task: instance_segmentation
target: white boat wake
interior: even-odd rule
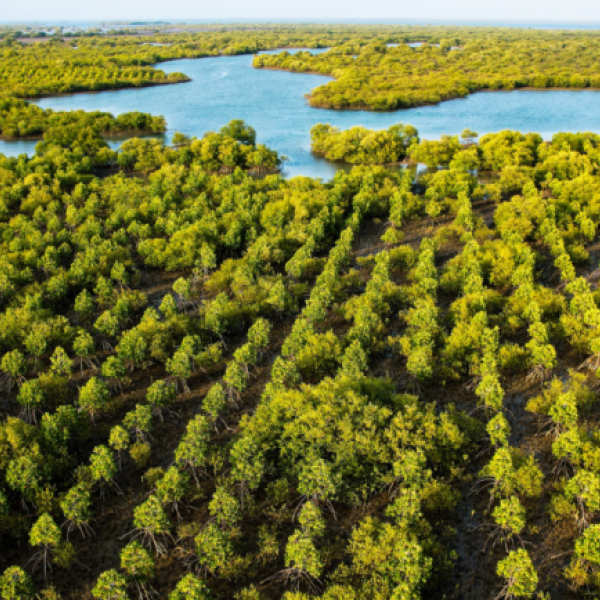
[[[223,72],[221,75],[207,79],[203,80],[204,81],[213,81],[221,79],[226,77],[230,74],[227,72]]]

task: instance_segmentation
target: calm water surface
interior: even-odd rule
[[[387,113],[363,111],[338,111],[310,108],[304,96],[312,89],[328,82],[332,78],[316,75],[252,69],[252,56],[245,56],[178,60],[158,65],[166,72],[180,71],[189,75],[193,81],[183,84],[47,98],[36,102],[42,107],[57,110],[102,110],[117,114],[134,110],[164,115],[168,124],[168,139],[177,130],[197,137],[210,130],[216,130],[234,118],[243,119],[257,130],[258,141],[274,148],[289,158],[284,167],[285,176],[304,175],[329,179],[340,166],[311,155],[309,130],[315,123],[326,122],[344,129],[358,125],[381,130],[399,122],[409,123],[417,127],[422,138],[435,139],[444,134],[457,134],[467,127],[482,134],[507,129],[538,132],[547,139],[559,131],[587,131],[600,132],[600,91],[541,91],[481,92],[463,99],[449,101],[441,104]],[[22,153],[33,154],[36,141],[0,142],[0,152],[12,156]],[[118,147],[123,140],[110,141],[112,148]]]

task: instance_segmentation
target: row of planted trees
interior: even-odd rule
[[[512,597],[533,597],[539,581],[522,535],[526,528],[527,512],[520,499],[539,498],[545,477],[535,460],[510,447],[511,429],[507,417],[516,418],[505,406],[499,367],[507,368],[522,350],[509,344],[499,347],[499,332],[509,333],[516,323],[527,328],[530,339],[523,349],[522,357],[529,366],[528,382],[546,382],[558,365],[556,350],[551,340],[561,336],[588,359],[581,366],[594,372],[597,365],[595,347],[598,308],[588,281],[577,274],[577,266],[588,259],[583,244],[595,238],[596,226],[588,204],[579,194],[574,202],[571,198],[585,181],[591,184],[593,168],[582,165],[578,178],[564,170],[556,179],[546,172],[544,186],[567,204],[558,205],[543,198],[535,183],[543,154],[518,184],[523,193],[497,209],[495,219],[501,236],[496,249],[480,247],[473,234],[481,238],[485,228],[474,217],[466,190],[457,193],[456,201],[448,202],[456,217],[452,225],[437,232],[442,246],[451,234],[465,243],[462,253],[447,264],[440,284],[447,289],[462,289],[463,297],[449,308],[462,318],[445,338],[438,313],[435,309],[436,271],[432,259],[435,242],[425,241],[415,271],[419,292],[415,308],[407,314],[409,336],[400,340],[400,348],[407,357],[407,370],[421,385],[432,378],[436,345],[443,365],[438,371],[462,369],[456,354],[475,377],[474,390],[484,410],[488,444],[493,454],[476,489],[490,489],[490,508],[494,521],[489,539],[492,546],[502,542],[510,554],[498,564],[498,573],[507,579],[501,595]],[[559,478],[548,509],[553,522],[574,521],[582,536],[575,543],[575,553],[565,573],[574,589],[592,586],[597,568],[596,527],[589,524],[596,510],[596,472],[588,461],[573,463],[574,456],[594,455],[593,428],[582,426],[578,413],[590,409],[596,399],[582,375],[570,374],[566,382],[554,378],[542,395],[529,401],[526,409],[539,415],[553,437],[552,453],[557,461],[551,475]],[[535,268],[540,259],[523,238],[537,238],[546,243],[562,285],[558,289],[566,295],[551,293],[536,280]],[[500,328],[488,329],[490,309],[495,312],[498,306],[484,284],[484,273],[490,283],[514,285],[510,309],[498,320]],[[575,157],[563,149],[565,141],[579,143],[572,137],[558,135],[552,145],[562,150],[562,164]],[[511,269],[503,275],[495,262],[502,253],[505,260],[511,255]],[[433,175],[430,181],[449,176],[452,171]],[[584,135],[580,139],[593,154],[593,147]],[[501,136],[486,136],[492,144]],[[564,226],[558,227],[557,209]],[[465,360],[465,351],[477,352]],[[564,558],[571,551],[552,558]],[[386,242],[395,237],[385,234]],[[480,345],[471,346],[479,337]]]
[[[187,392],[187,381],[194,373],[219,361],[224,335],[253,319],[248,344],[238,349],[224,375],[225,391],[217,385],[206,399],[206,419],[193,422],[176,453],[176,467],[152,478],[156,493],[134,513],[135,532],[161,552],[160,536],[169,530],[163,507],[173,507],[175,514],[189,487],[188,468],[195,479],[205,466],[200,449],[211,425],[219,429],[228,395],[233,402],[244,390],[245,382],[268,341],[269,324],[256,316],[262,312],[280,315],[293,308],[298,292],[288,292],[280,277],[269,277],[270,266],[292,258],[287,270],[297,273],[311,268],[311,253],[341,221],[349,191],[360,176],[341,182],[333,194],[318,184],[300,182],[283,195],[276,193],[270,199],[259,191],[253,213],[247,212],[247,192],[256,193],[255,188],[275,192],[286,184],[278,178],[257,182],[236,171],[222,192],[240,189],[239,201],[232,195],[229,210],[239,210],[242,218],[230,220],[222,202],[198,248],[197,270],[191,280],[179,279],[174,286],[176,297],[165,295],[158,311],[146,308],[147,296],[137,289],[136,257],[125,234],[102,238],[123,220],[111,207],[132,211],[131,202],[145,201],[147,194],[136,180],[125,186],[118,177],[101,188],[96,181],[81,181],[74,186],[58,181],[44,189],[44,181],[51,181],[52,161],[33,159],[36,168],[44,164],[49,171],[47,180],[39,167],[29,183],[49,195],[64,186],[72,192],[64,208],[36,206],[34,227],[28,228],[27,208],[18,222],[24,235],[49,234],[26,244],[45,254],[41,262],[25,259],[48,283],[21,310],[10,308],[10,298],[32,293],[27,276],[21,279],[21,243],[15,243],[8,263],[13,278],[6,281],[3,347],[7,349],[1,361],[7,393],[21,406],[21,420],[10,420],[2,434],[10,436],[9,452],[4,456],[8,489],[5,506],[12,518],[12,503],[19,493],[25,506],[41,514],[31,529],[31,544],[42,548],[31,564],[42,563],[45,574],[53,566],[63,566],[73,559],[73,546],[64,541],[51,514],[58,499],[46,483],[59,481],[61,468],[74,465],[73,445],[86,441],[87,430],[121,409],[117,393],[129,385],[130,375],[156,361],[163,364],[168,378],[156,382],[147,389],[145,403],[138,403],[111,430],[106,443],[94,447],[89,454],[89,464],[77,470],[77,484],[59,495],[67,537],[93,535],[93,497],[119,491],[118,476],[126,450],[141,468],[150,458],[154,419],[162,417],[176,399],[177,389]],[[169,196],[172,203],[210,182],[201,171],[192,171],[187,182],[181,167],[174,179],[169,168],[154,177],[152,194]],[[144,590],[152,571],[146,551],[134,543],[123,550],[122,563],[126,585],[134,584]],[[231,261],[213,277],[219,242],[238,249],[249,231],[248,250],[242,259]],[[294,205],[311,199],[311,209],[299,219],[314,215],[309,225],[308,253],[298,247],[298,224]],[[68,404],[73,357],[85,379],[72,406]],[[23,596],[32,588],[23,572],[13,568],[6,573],[2,584],[21,586]],[[96,590],[101,596],[104,585],[120,594],[122,578],[113,586],[108,575],[99,580]],[[288,220],[289,233],[280,239],[282,208],[287,205],[283,220]],[[57,232],[65,249],[56,254],[50,243]],[[17,171],[27,164],[21,159],[3,164]],[[219,289],[228,290],[207,302],[197,293],[210,295]],[[265,234],[256,236],[257,218],[262,218]],[[102,224],[95,218],[108,210],[109,218]],[[139,227],[142,223],[131,214],[126,218]],[[180,219],[185,213],[173,211],[171,217]],[[59,229],[64,217],[69,229]],[[20,519],[13,533],[26,524]],[[44,366],[51,351],[50,370]],[[59,314],[71,309],[68,319]],[[4,196],[14,206],[14,196]],[[17,430],[23,439],[15,443]],[[189,225],[183,218],[181,230]],[[123,205],[124,193],[130,201]],[[79,252],[71,245],[81,244]]]
[[[40,578],[82,560],[103,522],[101,503],[132,499],[135,507],[120,528],[118,561],[95,568],[91,587],[98,598],[150,595],[154,586],[172,597],[218,595],[224,582],[242,598],[261,598],[257,583],[280,595],[363,598],[429,594],[452,568],[447,541],[430,526],[436,516],[453,510],[458,500],[457,476],[470,454],[482,450],[478,488],[488,489],[491,536],[486,548],[505,548],[497,572],[507,582],[500,595],[533,596],[538,586],[538,556],[528,540],[531,502],[548,498],[548,476],[537,459],[522,450],[513,424],[514,402],[504,391],[508,378],[522,378],[536,389],[565,372],[555,347],[560,341],[580,354],[593,384],[597,358],[597,308],[593,286],[581,276],[598,217],[593,136],[559,136],[543,148],[534,137],[503,133],[488,137],[476,148],[501,173],[493,183],[483,184],[455,160],[420,179],[418,194],[412,172],[360,167],[325,184],[308,179],[252,178],[240,169],[220,177],[185,159],[189,141],[161,156],[161,164],[146,180],[115,175],[99,181],[85,165],[93,149],[48,140],[36,157],[2,160],[2,309],[0,333],[2,383],[8,414],[0,429],[0,523],[10,565],[2,576],[0,591],[9,597],[34,593],[28,572]],[[566,383],[555,380],[527,405],[551,431],[558,483],[549,505],[555,523],[574,523],[580,535],[565,573],[574,587],[595,586],[596,439],[590,417],[596,394],[575,375]],[[471,383],[457,409],[430,392],[439,381]],[[364,224],[385,221],[382,246],[357,259]],[[165,560],[177,557],[180,571],[194,570],[167,590],[159,574]],[[219,136],[252,147],[252,131],[236,122]],[[437,225],[433,236],[416,242],[407,233],[417,217]],[[371,517],[346,518],[377,497],[383,508]],[[153,291],[151,269],[162,270],[172,289]],[[17,567],[16,540],[28,541],[35,550]],[[186,426],[177,440],[164,434],[180,417]],[[492,223],[479,215],[476,207],[497,204]],[[131,497],[125,480],[150,493]],[[396,384],[378,368],[388,359]]]
[[[233,560],[233,533],[252,492],[256,490],[262,479],[265,466],[263,456],[251,439],[243,437],[232,447],[230,459],[231,467],[230,483],[217,487],[209,506],[212,517],[200,530],[194,538],[194,548],[186,554],[186,560],[198,564],[201,572],[215,575],[228,567],[228,562]],[[217,429],[225,422],[221,416],[228,400],[237,403],[245,389],[250,370],[268,343],[269,325],[264,319],[257,319],[248,331],[248,342],[237,349],[227,367],[223,380],[224,385],[215,383],[203,400],[203,415],[191,421],[175,452],[175,463],[182,471],[172,470],[177,479],[190,472],[197,484],[206,474],[210,425]],[[134,523],[137,533],[158,554],[164,553],[171,528],[158,491],[134,511]],[[328,214],[326,209],[312,221],[310,228],[316,232],[295,254],[286,269],[298,273],[309,259],[317,241],[323,237]],[[311,582],[309,574],[295,568],[295,562],[305,560],[311,544],[306,547],[306,538],[296,540],[300,548],[291,543],[289,552],[294,558],[285,561],[291,565],[282,578],[295,581],[301,576]],[[361,220],[350,218],[350,227],[342,235],[331,256],[332,268],[338,269],[350,249],[352,228],[356,228]],[[313,509],[303,509],[300,518],[304,534],[322,534],[323,526]],[[265,238],[249,248],[244,258],[239,261],[241,268],[259,273],[264,266],[259,259],[250,260],[261,247],[264,251]],[[103,573],[100,579],[104,587],[97,588],[98,597],[102,597],[102,590],[109,585],[126,585],[126,578],[113,571]],[[179,493],[169,499],[179,518],[177,504],[186,495],[186,485],[170,486]],[[323,283],[316,282],[311,297],[319,298],[330,278],[322,277]],[[309,302],[305,310],[309,314],[321,311],[326,307],[318,308]],[[219,305],[227,301],[222,293],[214,299],[214,304]],[[281,366],[276,362],[272,369],[274,374],[281,372]],[[340,199],[339,194],[333,194],[333,200]],[[187,286],[176,285],[182,292]]]
[[[82,442],[86,435],[84,415],[93,423],[116,407],[110,393],[126,384],[128,371],[141,367],[160,355],[163,361],[186,328],[185,319],[178,318],[173,297],[167,296],[161,305],[161,315],[152,310],[145,313],[137,328],[129,330],[117,346],[117,352],[102,364],[101,377],[93,377],[82,386],[74,406],[55,407],[68,399],[72,357],[57,343],[73,345],[73,351],[81,364],[93,369],[97,367],[98,346],[109,348],[147,303],[145,294],[128,290],[131,274],[127,237],[122,236],[107,247],[100,242],[104,227],[96,228],[97,253],[81,237],[83,253],[73,261],[72,277],[60,265],[74,256],[72,252],[57,254],[52,245],[46,248],[42,268],[46,279],[60,282],[58,294],[45,295],[44,290],[56,289],[52,283],[41,287],[36,299],[19,289],[19,284],[27,286],[29,277],[23,275],[18,249],[10,258],[4,274],[15,278],[5,280],[4,301],[23,293],[31,299],[19,314],[9,309],[3,316],[7,335],[3,339],[4,348],[14,348],[3,355],[2,363],[4,388],[16,397],[23,418],[30,426],[14,420],[8,422],[3,430],[3,440],[10,439],[8,451],[2,456],[10,493],[2,498],[8,525],[14,516],[10,509],[12,493],[20,493],[24,507],[35,507],[38,512],[53,505],[53,493],[47,485],[74,464],[70,449],[76,438]],[[147,390],[148,405],[138,405],[123,418],[123,425],[111,430],[109,444],[119,456],[129,446],[132,455],[140,465],[148,460],[152,421],[175,399],[174,383],[159,381]],[[90,467],[79,472],[80,483],[66,493],[61,505],[68,529],[89,533],[91,494],[115,484],[116,467],[113,452],[106,446],[97,446],[91,454]],[[218,347],[212,346],[203,353],[201,340],[188,335],[168,364],[173,380],[181,381],[201,364],[218,359]],[[68,553],[47,513],[43,513],[31,533],[32,545],[43,545],[44,572],[50,563],[50,555],[56,554],[58,564],[68,563]],[[74,300],[75,328],[63,317],[52,315],[52,309],[62,312],[65,301],[79,285],[77,281],[92,287],[95,298],[85,288]],[[87,224],[99,208],[96,194],[80,182],[73,192],[72,215],[77,214],[77,204],[92,195]],[[37,207],[35,224],[48,232],[47,241],[52,242],[54,227],[46,230],[47,218],[43,204]],[[46,163],[51,178],[53,167],[52,160],[33,160],[34,168]],[[44,252],[44,242],[28,240],[37,252]],[[63,228],[63,248],[69,247],[70,234]],[[54,346],[50,368],[47,372],[43,363]],[[58,225],[60,211],[53,207],[50,213]],[[29,262],[35,271],[42,265],[29,257]],[[39,185],[43,187],[43,170],[38,169]],[[30,232],[21,220],[24,240]],[[16,340],[25,335],[27,342],[22,347]],[[14,161],[7,165],[18,172],[19,165]],[[202,264],[205,269],[211,269],[211,260]],[[22,521],[15,524],[14,532],[24,525]],[[73,189],[71,184],[62,182],[66,189]],[[27,355],[36,357],[32,365]],[[19,198],[7,196],[10,203]],[[32,179],[32,189],[38,183]]]

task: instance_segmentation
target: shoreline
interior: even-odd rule
[[[150,82],[140,86],[130,85],[104,89],[100,90],[81,90],[70,92],[64,92],[52,94],[41,94],[34,97],[25,97],[15,96],[15,97],[28,102],[34,102],[41,99],[71,96],[82,94],[96,94],[106,92],[114,92],[123,90],[140,89],[165,85],[174,85],[192,82],[192,79],[186,75],[186,78],[175,81],[170,81]],[[206,58],[233,58],[237,56],[256,56],[261,52],[266,52],[279,49],[283,50],[302,49],[306,47],[282,47],[262,49],[256,52],[249,52],[232,55],[225,54],[213,55],[207,54],[203,56],[169,58],[163,61],[158,62],[148,66],[155,68],[156,65],[183,60],[198,60]],[[314,48],[315,51],[322,48]],[[286,69],[277,69],[279,70],[286,71]],[[330,77],[328,74],[323,76]],[[320,73],[313,73],[321,75]]]
[[[153,82],[139,86],[123,86],[98,90],[82,90],[70,92],[65,92],[53,94],[42,94],[38,96],[25,98],[16,96],[14,97],[27,102],[34,103],[38,100],[49,98],[72,96],[83,94],[97,94],[107,92],[115,92],[124,90],[141,89],[166,85],[174,85],[192,82],[192,79],[188,77],[185,79],[175,81]],[[67,111],[53,111],[56,112],[69,112]]]
[[[156,168],[146,173],[134,170],[130,171],[125,170],[117,166],[108,166],[95,167],[95,176],[101,178],[109,177],[118,173],[122,173],[127,177],[140,177],[147,178],[150,174],[160,170],[161,167]],[[253,177],[259,178],[282,173],[282,167],[278,167],[262,170],[254,167],[249,169],[241,169],[246,173]],[[205,171],[206,174],[212,176],[227,176],[233,174],[234,170],[224,169],[223,168],[216,171]]]
[[[115,132],[100,132],[101,136],[106,139],[117,139],[135,137],[157,137],[166,135],[166,130],[163,132],[154,132],[150,130],[143,130],[138,129],[134,130]],[[44,134],[33,136],[7,137],[1,134],[0,135],[0,141],[9,142],[32,141],[38,140],[42,142]]]
[[[401,166],[408,167],[413,162],[410,158],[406,157],[401,161],[390,162],[386,163],[352,163],[344,160],[340,160],[336,159],[335,160],[329,159],[324,155],[326,154],[313,150],[311,146],[311,154],[318,158],[326,161],[331,164],[348,166],[352,167],[361,166],[370,166],[393,167],[397,167]]]
[[[529,86],[509,89],[502,89],[484,88],[470,92],[464,96],[459,95],[443,99],[438,102],[428,102],[416,103],[409,107],[401,107],[390,109],[376,109],[369,106],[364,107],[344,106],[334,106],[310,102],[312,97],[310,94],[305,95],[309,102],[310,107],[324,110],[353,111],[361,111],[389,113],[404,111],[427,106],[436,106],[448,101],[459,100],[465,100],[470,96],[480,93],[507,93],[525,91],[544,92],[559,91],[580,92],[587,91],[600,92],[600,87],[573,88],[557,87],[537,88]]]
[[[458,95],[443,99],[438,102],[427,102],[427,101],[416,103],[408,107],[401,107],[389,109],[376,109],[369,105],[360,107],[354,106],[334,106],[311,102],[312,96],[310,92],[303,96],[308,100],[309,107],[325,110],[352,111],[363,111],[387,113],[398,112],[426,106],[436,106],[445,102],[461,99],[466,99],[470,96],[478,93],[487,92],[502,92],[506,93],[522,91],[535,91],[539,92],[558,91],[569,91],[576,92],[591,91],[600,92],[600,87],[586,87],[580,88],[558,87],[549,87],[539,88],[531,86],[523,86],[525,87],[505,88],[498,89],[490,88],[484,88],[475,90],[470,92],[464,96]],[[325,74],[315,71],[295,71],[280,67],[264,66],[256,67],[252,64],[252,68],[259,70],[264,69],[264,70],[279,71],[297,74],[309,74],[332,78],[336,82],[337,80],[332,74]]]
[[[551,91],[565,91],[578,92],[589,91],[600,92],[600,87],[590,87],[577,88],[565,87],[550,87],[540,88],[529,86],[520,87],[495,89],[491,88],[483,88],[472,91],[465,95],[458,95],[445,98],[437,102],[419,102],[407,107],[401,107],[382,109],[377,109],[370,106],[337,106],[316,102],[311,90],[304,96],[310,108],[339,111],[362,111],[388,113],[400,112],[425,106],[436,106],[454,100],[465,99],[474,94],[485,92],[502,92],[506,93],[524,91],[546,92]],[[186,83],[193,81],[191,77],[174,81],[165,80],[161,81],[152,81],[140,86],[130,85],[98,90],[84,90],[52,94],[44,94],[31,98],[19,98],[28,102],[34,103],[40,99],[73,96],[81,94],[98,94],[106,92],[112,92]],[[113,139],[140,137],[164,136],[167,131],[160,133],[143,130],[103,133],[100,134],[106,139]],[[306,74],[316,75],[329,78],[332,82],[337,80],[334,76],[316,71],[296,71],[282,67],[268,66],[262,66],[258,67],[251,64],[251,69],[262,70],[281,71],[299,75]],[[255,52],[248,52],[237,55],[222,55],[217,56],[207,55],[195,57],[187,57],[171,58],[154,64],[158,65],[179,60],[196,60],[204,58],[212,58],[259,55]],[[10,143],[24,141],[34,141],[43,139],[43,133],[35,136],[11,137],[0,135],[0,141]],[[69,111],[52,110],[57,113]],[[286,47],[291,50],[295,47]],[[275,49],[287,49],[279,47]]]
[[[330,74],[324,74],[317,71],[292,71],[292,70],[279,67],[274,67],[266,66],[256,67],[252,64],[252,68],[258,70],[266,70],[286,72],[294,74],[308,74],[317,75],[330,78],[335,81],[337,80]]]

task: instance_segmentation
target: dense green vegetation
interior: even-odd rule
[[[47,131],[60,131],[71,128],[84,129],[93,129],[99,133],[110,135],[130,135],[137,132],[152,133],[164,133],[166,129],[166,123],[163,117],[157,117],[144,113],[124,113],[115,118],[110,113],[77,111],[63,112],[56,112],[50,109],[42,109],[37,106],[16,98],[0,99],[0,136],[7,139],[12,139],[26,137],[40,137]]]
[[[17,43],[7,44],[0,50],[0,94],[22,98],[30,98],[57,94],[114,89],[181,82],[187,80],[186,76],[180,73],[167,74],[149,65],[171,58],[190,57],[199,57],[207,54],[199,50],[190,50],[186,53],[142,44],[138,41],[111,38],[101,39],[78,39],[76,48],[57,39],[44,43],[22,45]]]
[[[415,48],[408,46],[406,37],[393,33],[367,43],[352,39],[322,54],[313,55],[308,52],[283,51],[277,55],[258,55],[253,63],[256,68],[282,69],[297,72],[310,72],[333,76],[336,80],[313,90],[308,100],[314,107],[390,110],[435,103],[464,96],[480,90],[510,90],[529,87],[538,89],[553,88],[599,88],[598,64],[600,57],[600,40],[596,32],[496,30],[483,29],[472,31],[456,28],[432,35],[425,28],[422,39],[427,43]],[[396,47],[388,47],[387,42],[397,42]]]
[[[465,27],[271,25],[239,26],[208,27],[206,31],[169,32],[168,27],[153,36],[130,35],[65,38],[56,35],[44,42],[23,44],[11,36],[0,43],[0,95],[28,98],[57,94],[184,82],[188,78],[182,73],[167,74],[153,65],[172,59],[256,53],[263,49],[291,48],[275,56],[263,54],[255,57],[253,66],[332,75],[337,80],[313,90],[309,100],[313,106],[389,110],[442,101],[484,89],[549,88],[599,88],[600,82],[597,72],[600,55],[600,38],[595,31],[555,31]],[[305,47],[314,48],[333,47],[329,52],[317,55],[292,50]],[[426,42],[421,47],[413,48],[405,44],[414,41]]]
[[[401,124],[393,126],[386,131],[372,131],[358,126],[345,131],[340,130],[327,124],[317,124],[311,130],[311,147],[313,152],[323,155],[328,160],[344,161],[353,164],[382,164],[399,162],[406,158],[408,147],[419,142],[418,133],[414,127]]]
[[[70,48],[60,39],[26,48],[9,37],[3,47],[0,124],[3,137],[42,136],[34,157],[0,158],[0,599],[175,600],[417,600],[421,598],[577,598],[600,593],[600,420],[600,293],[597,288],[600,211],[600,135],[560,133],[547,144],[538,134],[508,131],[480,136],[473,132],[421,141],[414,127],[398,125],[382,132],[317,125],[311,132],[314,152],[359,165],[327,182],[302,177],[286,180],[276,172],[283,157],[257,142],[253,128],[238,119],[196,140],[176,133],[170,146],[159,139],[129,139],[115,152],[105,142],[105,134],[165,131],[164,119],[147,115],[43,111],[19,98],[78,89],[101,89],[165,81],[150,64],[175,57],[249,52],[282,45],[336,46],[318,60],[301,53],[297,61],[330,67],[338,58],[375,66],[348,77],[341,66],[336,83],[373,107],[382,108],[380,75],[396,86],[399,65],[421,65],[411,98],[417,102],[436,85],[453,93],[451,80],[464,66],[482,86],[493,64],[496,73],[525,69],[515,57],[524,52],[533,71],[563,69],[574,82],[576,48],[584,76],[595,61],[596,34],[447,28],[265,26],[152,37],[171,46],[149,47],[136,38],[89,37]],[[441,47],[387,49],[385,43],[436,39]],[[265,59],[295,70],[285,54]],[[408,159],[404,170],[380,166]],[[429,167],[417,177],[416,162]]]
[[[33,158],[0,159],[1,306],[0,345],[4,415],[0,424],[0,520],[4,565],[0,581],[0,598],[28,598],[44,588],[45,598],[132,598],[137,594],[176,598],[436,598],[461,581],[454,551],[460,535],[452,525],[460,505],[468,501],[478,540],[495,569],[501,596],[529,598],[542,591],[567,598],[570,590],[595,589],[599,465],[596,408],[600,302],[588,279],[599,220],[600,136],[559,134],[547,145],[537,135],[508,132],[483,136],[477,145],[463,145],[455,138],[417,143],[417,131],[397,129],[410,137],[409,157],[444,166],[414,180],[414,171],[361,165],[325,184],[311,179],[253,178],[244,172],[257,150],[254,131],[239,121],[196,141],[177,134],[171,149],[154,140],[130,140],[115,154],[92,127],[73,138],[46,135]],[[543,426],[542,444],[534,454],[512,423],[530,413]],[[149,173],[145,178],[96,175],[108,164]],[[386,222],[363,257],[354,250],[374,224]],[[561,556],[561,577],[547,580],[547,552]],[[525,384],[530,398],[526,406],[505,390]],[[541,521],[548,530],[547,545],[537,545]],[[480,204],[495,208],[487,220],[477,212]],[[473,172],[494,174],[481,184]],[[417,232],[410,243],[401,243],[410,230]]]
[[[165,34],[151,37],[119,36],[88,37],[65,39],[55,37],[44,43],[23,44],[9,37],[0,44],[0,96],[11,96],[25,99],[58,94],[115,89],[184,82],[188,80],[186,75],[176,72],[168,74],[152,65],[170,60],[182,58],[200,58],[210,56],[248,54],[271,48],[294,46],[325,47],[343,42],[349,33],[342,28],[335,30],[288,27],[272,30],[259,28],[255,30],[230,32],[221,30],[196,33]],[[369,38],[377,36],[379,31],[365,31]]]

